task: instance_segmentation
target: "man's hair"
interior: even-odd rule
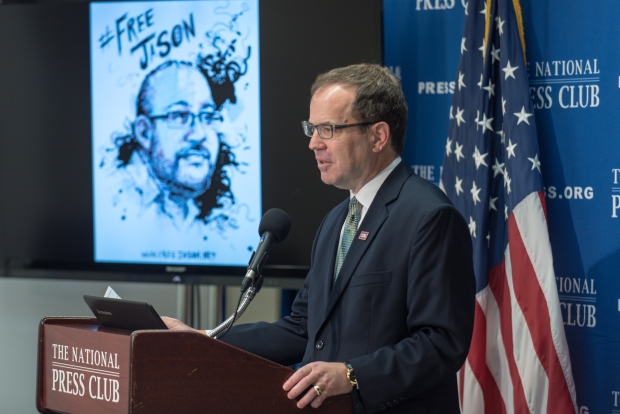
[[[190,63],[181,61],[170,60],[165,62],[158,66],[145,76],[140,88],[137,100],[137,115],[145,115],[147,116],[152,114],[152,105],[151,103],[155,90],[152,84],[152,78],[158,73],[168,68],[173,66],[177,68],[177,70],[182,67],[188,69],[193,69],[197,71],[199,70]]]
[[[311,97],[315,95],[318,90],[326,86],[339,85],[356,89],[356,96],[352,106],[352,113],[361,122],[386,122],[390,128],[393,148],[398,154],[402,153],[404,145],[407,119],[407,107],[399,80],[387,69],[376,64],[358,64],[331,70],[318,76],[311,88]]]

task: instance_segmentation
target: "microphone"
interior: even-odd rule
[[[267,211],[263,216],[259,225],[258,233],[262,237],[256,249],[251,256],[247,271],[241,286],[241,292],[244,292],[250,285],[254,285],[255,281],[268,257],[268,253],[273,244],[279,243],[286,238],[290,230],[291,222],[289,215],[281,209],[274,208]]]

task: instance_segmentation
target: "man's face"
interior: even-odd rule
[[[215,169],[219,152],[219,141],[216,128],[220,122],[201,122],[200,118],[205,119],[215,114],[215,106],[209,86],[203,75],[195,67],[171,66],[154,75],[151,82],[150,115],[152,124],[149,154],[152,167],[159,179],[164,182],[173,194],[188,198],[200,195],[210,186],[211,177]],[[171,117],[163,118],[168,114],[172,114],[172,118],[178,121],[184,117],[188,120],[184,126],[181,122],[171,122]]]
[[[316,131],[310,141],[309,148],[314,151],[323,183],[350,190],[357,192],[370,178],[376,161],[373,155],[373,143],[369,133],[360,131],[359,127],[334,130],[334,135],[332,139],[321,139]],[[352,88],[335,85],[330,85],[321,88],[316,92],[311,101],[309,122],[314,125],[325,124],[349,124],[363,122],[353,117],[351,110],[355,98],[356,90]]]

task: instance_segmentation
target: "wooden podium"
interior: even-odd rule
[[[77,317],[49,317],[42,320],[39,327],[37,382],[37,410],[42,413],[88,414],[93,413],[149,413],[260,413],[299,413],[296,402],[287,398],[282,386],[293,370],[224,343],[193,332],[175,332],[159,330],[128,331],[101,326],[95,318]],[[327,399],[318,410],[307,406],[304,410],[319,413],[352,413],[350,396],[343,395]]]

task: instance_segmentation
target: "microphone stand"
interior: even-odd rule
[[[220,338],[225,335],[236,320],[242,315],[261,288],[263,283],[262,267],[266,263],[268,256],[268,251],[272,245],[281,241],[286,237],[290,229],[290,217],[284,211],[277,209],[270,209],[264,214],[259,227],[259,232],[261,239],[257,248],[250,258],[247,271],[241,285],[241,291],[235,312],[229,318],[212,330],[207,332],[207,336],[214,338]]]
[[[211,331],[207,331],[207,336],[216,339],[227,332],[235,321],[240,318],[256,295],[260,290],[262,286],[263,280],[262,273],[257,279],[255,285],[250,286],[247,290],[241,302],[238,306],[234,314],[232,315],[219,325]]]

